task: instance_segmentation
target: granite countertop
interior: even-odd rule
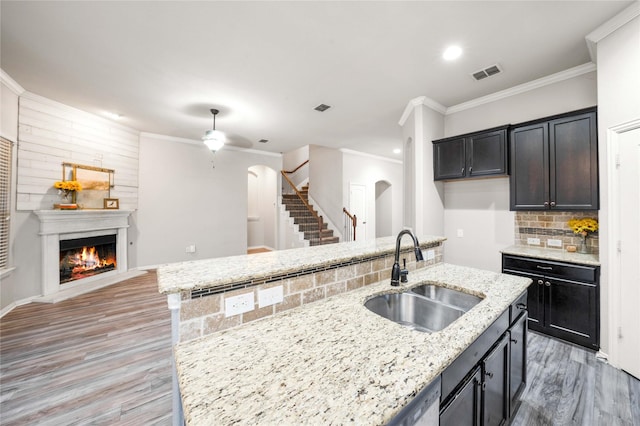
[[[159,292],[164,293],[177,293],[181,291],[223,286],[232,282],[249,281],[321,266],[336,264],[395,252],[396,237],[386,237],[373,240],[348,242],[268,252],[258,255],[242,255],[167,264],[158,268]],[[447,238],[425,235],[418,238],[421,247],[432,246],[446,240]],[[406,250],[414,247],[410,238],[403,238],[401,247]]]
[[[176,345],[174,352],[186,422],[190,425],[239,424],[383,424],[389,421],[465,349],[528,287],[530,279],[446,264],[440,264],[433,267],[410,272],[408,283],[398,288],[391,287],[386,280],[238,327]],[[429,334],[408,329],[368,311],[362,304],[373,295],[407,290],[426,281],[485,297],[481,302],[442,331]]]
[[[517,245],[513,245],[506,248],[501,251],[504,254],[516,255],[520,256],[533,257],[541,259],[579,264],[596,266],[600,266],[600,263],[598,254],[583,254],[575,252],[568,252],[563,249],[557,249]]]

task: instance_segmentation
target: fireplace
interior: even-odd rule
[[[132,212],[125,210],[38,210],[34,212],[39,217],[42,254],[42,296],[34,301],[53,303],[143,274],[145,271],[128,271],[127,260],[128,241],[127,237],[128,219]]]
[[[60,261],[60,284],[64,284],[73,281],[93,276],[116,269],[117,262],[116,243],[116,234],[92,237],[68,239],[60,241],[60,249],[59,253]]]

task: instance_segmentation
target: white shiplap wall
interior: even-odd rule
[[[139,132],[108,120],[25,91],[20,97],[19,104],[17,202],[17,210],[50,209],[61,200],[53,186],[54,182],[62,178],[62,163],[67,162],[106,168],[115,170],[114,179],[115,186],[111,189],[111,197],[120,199],[120,209],[138,209]]]

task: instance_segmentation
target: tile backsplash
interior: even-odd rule
[[[574,245],[579,246],[582,238],[574,233],[572,229],[568,226],[568,221],[572,219],[592,218],[598,220],[598,211],[574,212],[549,212],[527,211],[517,211],[515,217],[515,244],[528,245],[528,238],[536,238],[540,240],[540,247],[557,248],[548,246],[547,240],[550,239],[562,240],[562,250],[568,245]],[[590,252],[597,253],[599,245],[598,240],[598,232],[590,233],[587,239],[587,245]]]

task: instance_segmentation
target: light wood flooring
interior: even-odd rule
[[[18,307],[0,319],[0,425],[171,425],[171,367],[170,316],[165,297],[157,293],[156,273],[151,273],[56,304],[30,304]],[[575,425],[640,426],[640,381],[596,359],[594,353],[535,333],[529,333],[528,385],[523,395],[523,402],[512,424],[518,426]]]
[[[170,314],[165,296],[158,294],[155,271],[141,276],[55,304],[32,303],[15,308],[0,320],[0,424],[5,425],[171,425],[171,337]]]

